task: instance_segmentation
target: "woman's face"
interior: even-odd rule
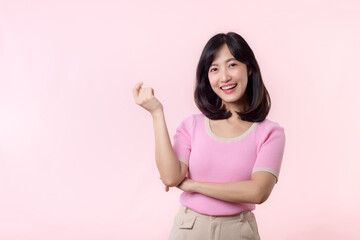
[[[208,76],[210,84],[213,90],[222,100],[223,104],[225,104],[228,110],[240,111],[247,103],[245,92],[247,85],[248,81],[248,77],[252,72],[248,73],[246,65],[239,61],[235,59],[233,55],[230,52],[226,44],[224,44],[218,51],[216,56],[211,65],[208,72]]]

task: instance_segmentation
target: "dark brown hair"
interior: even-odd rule
[[[248,71],[251,71],[245,93],[248,99],[249,107],[241,112],[236,112],[243,121],[260,122],[264,120],[270,111],[271,103],[270,96],[263,82],[258,64],[252,50],[245,40],[239,35],[233,32],[228,32],[228,34],[220,33],[214,36],[208,41],[203,50],[198,63],[196,73],[196,78],[194,96],[195,102],[200,111],[210,119],[216,120],[219,119],[228,119],[232,114],[231,112],[226,110],[224,105],[222,107],[222,100],[212,89],[208,77],[208,73],[210,66],[214,59],[219,49],[225,44],[227,45],[232,55],[239,61],[246,64]]]

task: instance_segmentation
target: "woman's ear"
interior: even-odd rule
[[[249,67],[248,70],[248,77],[251,75],[252,71]]]

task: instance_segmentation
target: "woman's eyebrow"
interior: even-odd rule
[[[226,63],[232,60],[237,60],[235,58],[231,58],[229,59],[228,59],[224,62]],[[215,64],[211,64],[210,68],[212,66],[216,66],[219,64],[213,63]]]

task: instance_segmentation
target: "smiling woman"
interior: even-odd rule
[[[247,97],[245,93],[247,86],[249,74],[247,71],[247,66],[234,58],[226,44],[223,44],[219,50],[213,62],[210,67],[208,75],[209,81],[212,89],[222,100],[223,104],[225,104],[228,110],[231,109],[235,111],[241,111],[240,107],[248,105],[247,101]]]
[[[268,114],[271,106],[271,100],[267,90],[263,82],[259,66],[253,52],[247,42],[239,35],[232,32],[225,34],[218,34],[212,37],[205,46],[202,53],[197,67],[196,78],[196,86],[194,94],[195,102],[199,109],[211,119],[228,119],[231,115],[232,110],[237,110],[236,114],[243,120],[252,121],[263,121]],[[220,88],[229,84],[241,84],[237,91],[224,91]]]
[[[241,36],[232,32],[225,34],[217,34],[210,39],[204,48],[197,67],[194,97],[196,104],[202,113],[189,115],[181,122],[176,131],[172,146],[168,134],[162,105],[154,96],[154,92],[152,88],[141,89],[142,82],[134,87],[133,92],[136,103],[150,112],[153,118],[155,137],[155,160],[166,191],[171,187],[177,187],[183,191],[180,197],[180,207],[174,218],[173,226],[169,236],[169,240],[182,239],[223,239],[228,240],[237,239],[260,239],[259,233],[255,216],[253,212],[256,204],[260,204],[267,200],[274,186],[278,180],[285,144],[285,136],[284,129],[277,123],[266,118],[270,109],[270,97],[263,83],[258,64],[250,47]]]

